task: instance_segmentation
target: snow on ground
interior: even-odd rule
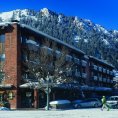
[[[26,110],[22,111],[24,110],[8,111],[0,111],[0,118],[63,118],[61,117],[66,118],[118,118],[118,109],[112,109],[109,111],[103,110],[105,111],[101,111],[100,108],[96,108],[98,109],[84,109],[68,110],[53,110],[49,111],[37,110],[30,110],[24,111]]]

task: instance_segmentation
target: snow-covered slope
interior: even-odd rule
[[[44,8],[39,11],[38,12],[33,10],[26,9],[22,10],[19,9],[7,12],[1,12],[0,15],[0,22],[4,22],[13,20],[17,20],[21,23],[23,23],[31,26],[48,34],[70,44],[79,48],[85,52],[85,53],[90,55],[95,56],[98,58],[101,58],[106,60],[109,62],[110,62],[118,68],[118,31],[116,30],[109,31],[109,30],[98,24],[96,24],[91,21],[87,19],[83,19],[76,16],[70,17],[71,16],[66,16],[63,14],[53,12],[46,8]]]

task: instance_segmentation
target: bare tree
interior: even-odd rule
[[[27,49],[23,50],[23,54],[24,53],[27,55],[28,59],[23,63],[24,67],[24,71],[30,75],[32,76],[33,80],[30,80],[33,82],[35,80],[40,82],[38,83],[42,83],[46,81],[47,76],[49,76],[52,82],[56,84],[67,83],[71,83],[75,81],[77,82],[75,79],[74,81],[72,75],[74,64],[72,60],[72,56],[69,55],[69,50],[65,47],[63,45],[60,52],[57,48],[57,46],[55,42],[52,43],[47,39],[46,39],[43,45],[44,45],[39,48],[35,51],[31,49],[29,50],[28,46]],[[29,82],[29,78],[26,79],[26,76],[24,80],[28,80]],[[75,67],[74,69],[76,69]]]

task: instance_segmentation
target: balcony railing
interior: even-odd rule
[[[32,40],[28,40],[27,39],[26,44],[29,50],[38,51],[39,47],[39,44],[36,42]]]
[[[101,73],[102,71],[102,67],[98,67],[98,69]]]
[[[80,77],[80,72],[75,72],[75,76],[78,77]]]
[[[97,70],[99,68],[95,65],[92,66],[94,70]]]
[[[84,78],[84,80],[87,76],[87,74],[86,73],[82,73],[82,78]]]
[[[106,82],[106,78],[103,78],[103,82]]]
[[[55,51],[56,55],[56,58],[59,58],[61,56],[61,52],[57,50]]]
[[[44,46],[40,48],[44,50],[46,54],[51,55],[53,50],[50,48],[46,46]]]
[[[114,75],[113,71],[110,71],[110,75],[113,76],[114,76]]]
[[[99,81],[102,82],[102,77],[99,77]]]
[[[106,73],[106,69],[104,67],[103,69],[103,73]]]
[[[110,79],[107,79],[107,83],[110,83]]]
[[[107,74],[109,74],[109,72],[111,71],[107,70]]]
[[[82,66],[85,67],[86,67],[87,63],[86,61],[82,60]]]
[[[80,59],[76,58],[74,58],[74,63],[79,65],[80,63]]]
[[[66,72],[66,76],[68,77],[72,76],[72,71],[68,71],[70,72]]]
[[[72,60],[72,56],[70,55],[66,55],[66,56],[65,60],[69,62],[73,61]]]
[[[112,79],[110,83],[113,84],[113,80]]]
[[[98,79],[98,77],[97,76],[93,76],[93,80],[97,81]]]

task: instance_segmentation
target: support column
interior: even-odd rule
[[[34,89],[34,108],[36,108],[36,110],[39,106],[39,96],[38,89]]]
[[[55,92],[53,93],[52,94],[52,99],[53,101],[57,98],[55,97],[56,95],[55,96],[56,92]]]

